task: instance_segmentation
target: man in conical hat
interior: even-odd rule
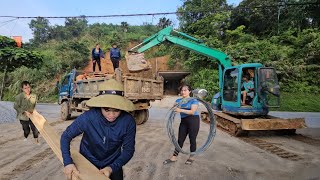
[[[79,172],[74,164],[70,155],[70,143],[72,139],[81,134],[83,134],[80,146],[80,153],[99,169],[101,173],[102,173],[111,179],[123,179],[123,173],[122,168],[133,156],[135,149],[135,144],[136,126],[134,118],[128,112],[135,110],[134,104],[131,101],[124,97],[124,89],[122,84],[111,78],[99,86],[99,95],[87,101],[87,106],[91,107],[90,110],[79,116],[62,134],[60,143],[64,166],[64,172],[68,179],[71,179],[71,176],[78,176]]]

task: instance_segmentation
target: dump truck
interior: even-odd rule
[[[161,100],[163,96],[163,78],[160,76],[156,76],[152,79],[148,78],[136,77],[128,75],[123,75],[121,69],[117,68],[114,74],[110,74],[96,73],[98,74],[91,73],[87,79],[76,81],[76,77],[84,72],[74,69],[69,73],[62,79],[61,83],[57,83],[59,90],[58,94],[59,98],[58,102],[61,106],[61,119],[64,120],[70,119],[72,112],[84,112],[90,109],[86,104],[87,100],[99,94],[99,85],[104,82],[110,79],[114,79],[120,82],[124,85],[124,96],[133,102],[135,106],[135,111],[131,112],[135,119],[138,125],[145,123],[149,119],[149,115],[150,101]]]
[[[305,128],[305,121],[303,118],[289,119],[280,118],[268,115],[270,108],[279,107],[280,105],[280,88],[277,77],[276,70],[272,67],[266,67],[259,63],[250,63],[238,65],[233,65],[229,56],[225,53],[205,45],[203,41],[182,32],[176,31],[170,26],[161,30],[157,33],[147,38],[141,43],[131,49],[130,52],[133,52],[132,56],[137,56],[149,49],[162,43],[173,44],[188,49],[201,55],[207,56],[212,61],[217,62],[219,70],[219,91],[212,99],[212,108],[218,111],[214,115],[218,123],[218,125],[230,133],[237,136],[248,134],[249,131],[256,130],[276,130],[285,132],[289,134],[294,133],[296,129]],[[249,76],[253,83],[253,88],[250,90],[253,95],[252,97],[246,96],[245,104],[242,100],[243,83],[242,78],[247,75]],[[203,112],[203,119],[209,119],[207,114]],[[210,81],[210,77],[208,77],[208,81]]]

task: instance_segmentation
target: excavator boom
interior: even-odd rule
[[[135,52],[142,53],[149,49],[166,41],[187,49],[194,51],[211,58],[217,60],[217,61],[223,68],[230,67],[232,66],[230,58],[224,53],[220,51],[207,47],[203,42],[203,41],[190,36],[184,33],[176,31],[171,27],[168,27],[163,29],[157,33],[144,40],[142,43],[132,48],[131,51],[133,51],[140,46],[142,46]],[[185,38],[181,38],[173,35],[173,33],[175,33],[179,35],[184,37]]]

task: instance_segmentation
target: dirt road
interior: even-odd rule
[[[136,150],[135,155],[129,163],[124,167],[125,179],[143,180],[158,179],[240,179],[320,179],[320,138],[312,133],[308,134],[308,128],[300,132],[313,137],[313,139],[301,135],[295,136],[257,135],[251,135],[247,138],[239,138],[233,137],[222,131],[218,130],[213,143],[209,149],[203,154],[199,155],[193,165],[190,166],[183,163],[187,160],[187,155],[180,155],[178,162],[165,166],[161,163],[173,153],[173,147],[170,143],[165,130],[165,118],[168,108],[154,102],[154,106],[150,110],[150,120],[145,124],[137,127]],[[63,167],[44,140],[40,137],[40,145],[35,145],[30,136],[27,143],[23,141],[22,130],[18,122],[12,123],[4,123],[0,124],[0,179],[25,179],[30,180],[37,179],[64,179],[63,171]],[[73,121],[59,121],[59,105],[46,104],[37,106],[38,111],[43,114],[59,134]],[[204,142],[208,133],[208,126],[202,122],[198,140],[199,147]],[[77,138],[72,144],[78,148],[80,138]],[[189,145],[188,139],[185,144],[184,149],[188,151]],[[319,128],[311,130],[319,132]]]

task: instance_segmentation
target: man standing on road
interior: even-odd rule
[[[38,134],[40,133],[38,131],[32,122],[26,115],[25,111],[32,113],[35,108],[37,101],[37,97],[35,94],[31,93],[31,89],[30,84],[28,81],[24,81],[21,83],[21,87],[23,92],[16,96],[15,102],[14,104],[14,108],[17,112],[17,119],[19,119],[23,129],[25,138],[24,141],[27,141],[27,138],[30,133],[30,127],[32,131],[34,139],[36,144],[39,144]]]
[[[93,68],[93,72],[95,72],[96,63],[97,65],[98,63],[99,72],[101,72],[101,58],[104,58],[104,55],[99,43],[97,43],[95,48],[93,48],[91,53],[92,55]]]
[[[112,46],[111,50],[110,51],[110,58],[112,62],[114,70],[119,67],[119,62],[121,59],[121,54],[119,48],[116,47],[118,46],[114,43]]]
[[[111,78],[99,86],[99,95],[90,99],[86,104],[92,108],[78,117],[62,134],[60,143],[64,166],[64,172],[68,179],[70,179],[74,176],[78,176],[80,172],[76,168],[77,164],[74,164],[70,154],[70,143],[72,139],[81,134],[83,134],[80,146],[80,153],[99,169],[101,173],[113,180],[123,179],[123,172],[122,168],[133,156],[135,149],[135,144],[136,126],[134,118],[127,112],[135,110],[134,104],[129,100],[124,97],[124,89],[122,84]]]

